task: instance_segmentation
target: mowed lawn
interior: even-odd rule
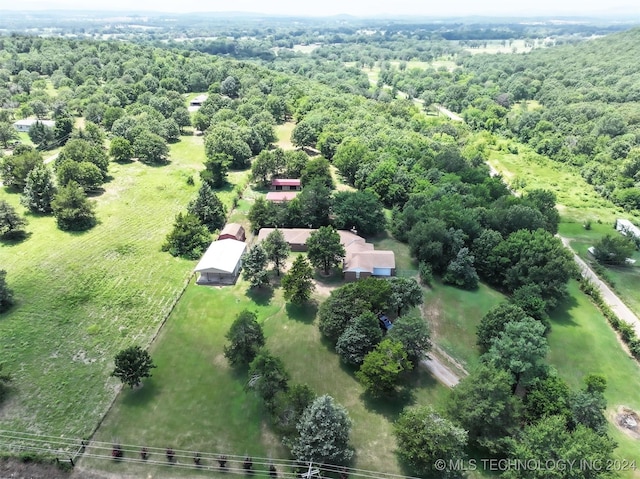
[[[158,367],[141,390],[124,390],[95,436],[97,440],[161,447],[240,455],[250,454],[256,457],[288,458],[288,452],[270,429],[267,417],[254,393],[245,391],[246,369],[231,369],[223,355],[226,333],[238,313],[246,308],[256,312],[267,337],[267,348],[283,360],[293,383],[307,383],[318,395],[329,394],[346,407],[353,421],[352,441],[357,452],[355,462],[356,467],[394,473],[402,472],[395,455],[395,442],[392,432],[392,423],[405,405],[430,403],[440,406],[446,400],[447,390],[439,384],[422,368],[411,374],[406,383],[412,388],[412,393],[386,400],[373,400],[365,395],[352,370],[342,364],[330,345],[322,339],[317,326],[316,307],[298,308],[285,305],[280,288],[253,293],[242,279],[235,286],[207,287],[190,284],[150,351]],[[83,465],[111,471],[148,473],[148,468],[84,458]],[[154,477],[176,476],[181,473],[176,470],[154,471]]]
[[[569,286],[570,297],[552,315],[552,329],[548,339],[550,348],[549,361],[573,389],[583,387],[582,379],[587,373],[602,373],[607,379],[607,388],[605,395],[608,403],[607,414],[610,421],[609,433],[618,444],[616,455],[619,459],[640,463],[640,452],[639,441],[620,432],[612,423],[613,416],[620,404],[640,412],[640,364],[624,352],[614,333],[604,317],[593,305],[587,296],[580,292],[577,282],[572,281]],[[633,475],[630,471],[622,477],[640,477],[640,470]]]
[[[99,224],[87,232],[73,233],[58,231],[53,217],[27,215],[29,238],[17,244],[0,243],[0,268],[7,270],[8,283],[15,293],[16,306],[0,318],[1,362],[13,378],[10,396],[1,408],[0,429],[37,432],[54,436],[85,437],[92,432],[120,387],[118,381],[109,377],[116,351],[133,344],[148,345],[189,278],[194,262],[175,258],[159,250],[177,215],[196,194],[198,185],[188,186],[185,179],[202,168],[204,150],[195,148],[188,154],[173,154],[193,139],[185,137],[182,142],[172,146],[171,163],[161,166],[146,166],[137,162],[109,165],[111,178],[102,194],[95,196]],[[1,188],[0,197],[10,202],[23,214],[18,195]]]

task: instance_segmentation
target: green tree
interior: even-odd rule
[[[529,190],[524,197],[524,201],[538,209],[543,215],[545,219],[545,229],[551,233],[556,234],[558,229],[558,225],[560,221],[560,215],[556,207],[556,196],[552,191],[540,189]]]
[[[362,364],[366,355],[373,350],[382,339],[382,332],[379,326],[377,316],[371,312],[366,312],[351,321],[339,338],[334,348],[343,361],[349,364],[356,365]]]
[[[606,264],[619,265],[625,265],[627,258],[631,258],[636,249],[636,245],[632,239],[626,236],[620,235],[611,235],[607,234],[594,244],[594,255],[598,262]]]
[[[73,130],[73,120],[70,116],[67,115],[56,118],[54,129],[54,133],[55,139],[59,144],[65,144],[70,137]]]
[[[379,396],[393,392],[401,375],[404,371],[413,367],[411,363],[408,359],[407,354],[403,347],[402,343],[389,339],[385,339],[377,345],[375,349],[366,355],[360,369],[355,375],[373,396]]]
[[[173,111],[171,118],[175,121],[179,128],[181,133],[183,132],[185,127],[191,126],[191,120],[190,115],[186,107],[178,107]]]
[[[418,365],[420,360],[430,351],[431,345],[429,327],[426,321],[418,314],[411,314],[399,317],[394,321],[392,329],[387,334],[388,338],[402,343],[403,347],[407,354],[407,358],[414,366]]]
[[[103,174],[95,164],[86,161],[78,162],[69,160],[65,160],[57,166],[57,177],[59,186],[64,187],[73,181],[79,184],[86,193],[98,190],[104,181]]]
[[[551,374],[543,378],[538,378],[531,384],[523,401],[524,409],[524,417],[529,424],[533,424],[545,417],[554,416],[561,416],[568,420],[571,416],[570,404],[571,392],[566,382],[555,374]]]
[[[290,253],[290,248],[284,237],[284,236],[280,230],[276,228],[266,237],[262,244],[267,255],[267,259],[274,264],[274,269],[275,267],[278,276],[280,276],[280,270],[284,265]]]
[[[172,231],[168,234],[162,247],[162,251],[168,252],[173,256],[178,256],[190,259],[195,259],[200,258],[211,242],[211,235],[206,226],[203,225],[197,217],[189,213],[179,213],[176,217]]]
[[[470,253],[468,248],[461,248],[458,252],[455,259],[452,260],[447,267],[443,280],[444,283],[452,284],[462,288],[470,290],[477,289],[479,280],[479,277],[474,267],[475,258]]]
[[[411,278],[397,277],[398,276],[387,279],[387,280],[391,287],[390,306],[399,317],[402,314],[403,310],[418,306],[423,303],[423,291],[415,279]]]
[[[279,148],[272,150],[264,150],[252,161],[251,170],[251,177],[253,181],[259,182],[261,186],[265,187],[269,185],[272,179],[281,173],[285,167],[285,160],[284,151]]]
[[[143,163],[156,164],[161,164],[165,162],[169,153],[169,150],[165,140],[160,136],[147,130],[143,130],[137,137],[133,143],[133,151],[135,156]]]
[[[359,235],[368,236],[377,234],[385,230],[386,224],[386,219],[384,215],[383,206],[375,194],[370,191],[357,191],[353,192],[344,191],[338,192],[334,195],[332,210],[333,212],[333,225],[338,229],[345,229],[349,230],[355,228]]]
[[[486,353],[489,349],[493,341],[500,333],[504,331],[506,325],[510,322],[524,320],[527,316],[526,312],[516,305],[507,302],[503,302],[493,308],[486,313],[481,320],[477,329],[477,344],[481,353]]]
[[[27,176],[26,183],[20,203],[34,213],[46,214],[52,211],[51,204],[56,194],[57,190],[53,182],[53,176],[51,171],[46,165],[40,165],[33,168]]]
[[[535,378],[543,375],[547,367],[544,361],[549,348],[544,334],[545,328],[541,323],[528,316],[518,321],[508,322],[501,333],[492,340],[490,349],[486,354],[486,359],[497,367],[510,372],[513,376],[513,391],[520,385],[527,387]]]
[[[329,189],[333,189],[335,185],[334,184],[333,178],[331,173],[330,164],[325,158],[318,157],[308,161],[301,173],[301,183],[304,185],[309,185],[316,181],[318,181],[323,184]]]
[[[513,396],[511,390],[512,378],[509,372],[497,369],[492,365],[482,364],[459,382],[453,389],[447,405],[447,411],[463,429],[467,430],[471,444],[494,453],[504,452],[509,443],[509,439],[519,429],[520,403],[517,397]]]
[[[187,208],[188,213],[193,215],[211,232],[221,229],[224,225],[226,221],[226,217],[227,213],[226,208],[222,202],[207,183],[202,183],[196,198],[190,202]]]
[[[205,140],[205,151],[207,158],[213,158],[215,154],[224,154],[231,157],[231,166],[236,169],[242,169],[246,168],[248,160],[252,155],[251,149],[245,140],[243,139],[241,131],[236,126],[235,128],[228,125],[215,125],[208,128]]]
[[[237,98],[239,94],[240,88],[240,83],[235,77],[231,76],[227,76],[220,84],[220,92],[222,95],[226,95],[232,98]]]
[[[315,147],[317,139],[317,133],[315,129],[308,123],[303,120],[295,126],[292,132],[291,139],[292,144],[297,147],[301,148],[306,147]]]
[[[7,272],[0,269],[0,313],[7,311],[14,303],[13,295],[13,291],[9,288],[7,284],[6,279]]]
[[[74,181],[70,181],[67,185],[59,189],[51,204],[52,210],[56,220],[58,228],[64,231],[81,231],[89,229],[95,225],[97,221],[95,214],[95,202],[89,201],[81,186]]]
[[[199,173],[203,182],[207,183],[213,189],[220,189],[226,185],[228,172],[232,159],[229,155],[222,153],[214,153],[204,162],[205,169]]]
[[[536,423],[524,428],[516,440],[512,441],[509,453],[509,459],[517,460],[521,463],[543,464],[551,458],[557,463],[570,464],[585,464],[604,465],[613,463],[613,454],[616,444],[612,439],[605,435],[599,435],[587,427],[580,425],[573,431],[568,431],[563,416],[550,416],[542,419]],[[563,470],[531,467],[531,468],[509,469],[501,475],[508,479],[548,479],[552,477],[565,478],[584,478],[595,479],[612,477],[611,471],[604,467],[584,468],[576,467]]]
[[[300,462],[313,462],[319,464],[347,464],[353,456],[353,450],[350,445],[349,440],[352,422],[345,408],[335,402],[331,396],[325,395],[316,398],[310,406],[303,413],[297,426],[299,436],[291,448],[292,455]]]
[[[591,429],[598,434],[602,435],[606,434],[608,425],[606,417],[604,413],[607,405],[603,392],[585,389],[573,393],[569,398],[570,410],[570,423],[573,428],[582,425]]]
[[[340,264],[346,254],[344,247],[340,241],[340,237],[335,228],[328,226],[321,227],[310,235],[307,241],[308,258],[312,265],[318,268],[322,268],[325,274],[328,275],[331,268]]]
[[[295,220],[299,226],[315,228],[328,225],[330,221],[330,213],[332,205],[332,200],[331,191],[325,184],[320,181],[314,181],[310,184],[305,185],[301,193],[292,201],[288,203],[291,210],[295,204],[298,208]]]
[[[246,309],[239,313],[225,336],[230,344],[224,346],[224,355],[232,366],[238,366],[249,365],[254,359],[265,343],[264,334],[261,325],[257,322],[257,314]]]
[[[134,154],[133,148],[130,142],[126,138],[120,137],[114,137],[111,141],[109,153],[115,161],[120,162],[125,162],[129,161],[133,158]]]
[[[311,294],[315,287],[313,280],[313,270],[311,265],[303,255],[298,255],[294,261],[290,270],[284,276],[281,282],[284,292],[284,296],[285,300],[290,301],[295,304],[301,304],[307,302],[311,298]]]
[[[27,223],[23,217],[19,215],[13,206],[4,200],[0,200],[0,239],[17,239],[24,238],[26,235],[25,227]]]
[[[294,384],[285,391],[277,391],[273,401],[271,414],[276,430],[280,432],[285,438],[284,443],[289,444],[297,432],[296,427],[305,410],[311,405],[316,398],[316,396],[312,389],[306,384]]]
[[[0,176],[4,186],[22,191],[26,184],[26,179],[29,172],[35,167],[44,164],[42,155],[31,147],[26,147],[22,149],[16,149],[13,154],[0,159]]]
[[[125,384],[129,385],[132,388],[140,384],[141,379],[151,377],[151,369],[156,367],[147,351],[138,346],[132,346],[118,352],[115,357],[115,368],[111,375],[121,380]]]
[[[348,137],[343,140],[337,148],[333,159],[333,163],[341,174],[349,184],[354,185],[358,170],[365,164],[370,162],[371,153],[364,143],[359,139]]]
[[[0,142],[5,149],[8,148],[10,143],[18,140],[18,134],[16,130],[12,124],[8,122],[0,122]]]
[[[103,181],[107,178],[109,159],[106,152],[102,146],[100,139],[97,144],[91,139],[87,137],[82,138],[74,138],[68,141],[58,156],[55,162],[56,171],[63,163],[70,161],[77,163],[90,163],[96,166],[100,171],[103,177]]]
[[[36,121],[29,129],[28,133],[29,137],[33,143],[37,145],[41,149],[47,149],[51,143],[55,140],[55,134],[53,128],[49,127],[45,125],[40,121]]]
[[[437,460],[444,460],[447,465],[454,462],[461,461],[465,458],[464,448],[467,442],[467,432],[435,412],[431,406],[420,406],[404,410],[394,425],[394,432],[398,445],[398,453],[401,459],[410,466],[418,476],[428,478],[445,478],[450,479],[463,477],[461,471],[454,468],[446,468],[442,470],[434,466]]]
[[[264,197],[261,196],[256,199],[249,212],[248,216],[249,222],[250,220],[252,230],[256,233],[261,229],[271,224],[273,220],[272,215],[272,204],[266,201]]]
[[[248,387],[254,389],[270,410],[273,409],[273,401],[277,393],[287,391],[289,376],[281,359],[272,355],[267,349],[262,349],[258,353],[249,366],[248,380]]]
[[[264,248],[259,244],[258,244],[251,248],[243,255],[242,262],[242,276],[244,280],[249,281],[251,287],[253,288],[262,286],[269,283],[267,268],[268,259]]]

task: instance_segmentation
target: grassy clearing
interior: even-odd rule
[[[496,54],[525,53],[531,51],[533,47],[525,45],[525,40],[519,39],[518,40],[508,41],[503,45],[501,40],[497,40],[481,41],[483,47],[475,48],[464,47],[464,50],[472,54]],[[537,46],[539,48],[543,45],[541,44]]]
[[[291,150],[295,149],[294,145],[291,142],[291,135],[294,128],[296,124],[292,121],[277,125],[275,129],[278,140],[275,146],[278,146],[284,150]]]
[[[498,148],[503,147],[505,149],[493,149],[490,153],[489,164],[502,174],[506,181],[520,192],[524,192],[531,189],[541,188],[553,191],[557,195],[558,208],[564,221],[582,223],[587,220],[595,222],[613,223],[617,217],[627,217],[637,221],[638,217],[633,217],[601,196],[582,178],[577,170],[569,165],[557,163],[532,151],[526,146],[518,144],[519,154],[506,154],[506,142],[498,140]]]
[[[550,353],[548,359],[566,381],[574,388],[582,387],[582,378],[589,373],[600,373],[606,376],[608,383],[606,394],[608,405],[607,413],[610,418],[619,405],[624,405],[632,408],[636,411],[640,410],[640,399],[637,393],[640,387],[640,365],[623,351],[606,320],[585,295],[580,292],[576,281],[569,284],[570,297],[552,314],[552,330],[549,336]],[[633,460],[640,464],[640,451],[637,440],[632,439],[610,425],[609,432],[618,443],[617,455],[620,459]],[[640,477],[629,473],[625,477]]]
[[[240,281],[234,286],[218,288],[202,287],[191,284],[177,306],[152,349],[152,354],[158,365],[153,378],[147,381],[141,391],[123,391],[99,430],[96,438],[105,441],[119,440],[124,443],[141,444],[235,454],[252,454],[256,456],[287,457],[287,452],[269,429],[260,406],[254,395],[245,391],[246,371],[235,371],[228,366],[223,354],[224,336],[237,313],[246,308],[256,311],[267,335],[267,347],[284,361],[293,382],[308,383],[317,394],[330,394],[348,409],[354,423],[352,441],[358,452],[355,466],[368,469],[395,472],[401,471],[393,453],[394,445],[391,424],[404,405],[411,403],[427,403],[443,404],[447,391],[421,369],[407,380],[414,387],[412,395],[388,401],[374,401],[365,396],[351,369],[343,366],[330,346],[322,340],[314,320],[316,307],[299,308],[287,306],[283,302],[280,289],[255,293],[250,291],[246,282]],[[124,470],[121,464],[92,463],[88,458],[82,463],[115,472]],[[172,478],[180,473],[171,470]]]
[[[186,185],[186,177],[200,169],[198,158],[176,154],[169,165],[153,167],[135,163],[110,165],[111,181],[105,185],[104,193],[96,197],[99,224],[90,231],[82,233],[65,233],[57,229],[53,218],[28,215],[30,237],[21,243],[0,246],[0,265],[8,271],[8,280],[16,295],[17,305],[0,320],[0,343],[6,370],[14,375],[14,388],[3,408],[0,424],[2,428],[76,437],[87,436],[104,413],[119,386],[116,380],[109,378],[113,356],[119,349],[132,344],[147,344],[158,328],[190,274],[193,262],[174,258],[159,250],[175,216],[197,192],[197,186]],[[23,212],[18,196],[0,188],[0,197],[7,200]]]

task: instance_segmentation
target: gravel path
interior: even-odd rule
[[[572,249],[570,245],[570,241],[566,238],[560,237],[563,244],[571,251],[583,277],[589,279],[600,291],[604,301],[612,310],[619,319],[633,326],[638,336],[640,336],[640,320],[609,287],[606,283],[602,281],[583,259],[578,256]]]

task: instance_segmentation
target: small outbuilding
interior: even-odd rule
[[[273,179],[271,185],[271,189],[275,191],[301,191],[301,179]]]
[[[235,223],[229,223],[224,226],[218,237],[218,240],[227,239],[234,239],[238,241],[245,241],[246,237],[245,231],[242,225]]]
[[[246,249],[246,243],[233,239],[222,239],[211,243],[211,244],[197,265],[194,271],[198,274],[197,284],[232,284],[236,281],[242,265],[242,256]]]
[[[197,111],[207,99],[209,95],[205,94],[201,94],[193,98],[189,103],[189,105],[188,110],[194,112],[192,111]]]

